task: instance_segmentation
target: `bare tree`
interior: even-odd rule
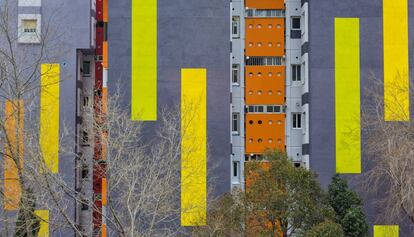
[[[388,102],[384,105],[384,85],[383,80],[371,75],[368,79],[370,85],[365,94],[365,99],[362,108],[362,115],[363,135],[365,139],[363,146],[365,152],[364,156],[365,166],[368,170],[365,170],[361,180],[364,184],[365,190],[371,190],[377,195],[378,203],[382,211],[381,220],[391,223],[397,223],[404,218],[408,217],[412,224],[414,224],[414,138],[414,124],[406,110],[407,106],[406,101],[400,99],[409,92],[412,99],[413,90],[402,83],[387,84],[388,89],[393,91],[392,97],[385,98]],[[393,117],[392,114],[397,118],[404,121],[386,121],[384,118],[384,106],[390,111],[388,117]],[[396,75],[400,80],[402,75]]]

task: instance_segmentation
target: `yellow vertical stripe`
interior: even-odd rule
[[[60,68],[59,64],[41,64],[41,92],[40,131],[40,142],[42,153],[46,167],[48,167],[52,173],[58,173],[58,160],[59,138],[59,95]]]
[[[360,119],[360,55],[359,32],[359,18],[335,18],[335,98],[336,132],[336,173],[361,173],[361,150]]]
[[[49,237],[49,211],[47,210],[35,210],[35,214],[40,218],[40,228],[38,233],[38,237]]]
[[[23,169],[24,147],[24,104],[23,100],[16,100],[12,101],[6,101],[5,106],[5,124],[6,133],[4,163],[4,208],[8,211],[16,210],[19,205],[21,194],[21,188],[19,178],[19,169]]]
[[[206,69],[182,69],[181,74],[181,134],[182,138],[181,147],[181,226],[198,226],[206,224],[206,198],[207,190],[206,186],[207,172],[206,139],[206,87],[207,73]]]
[[[383,0],[383,32],[384,54],[384,119],[387,121],[409,121],[410,117],[409,106],[409,83],[408,28],[408,4],[407,0]]]
[[[153,121],[157,120],[157,0],[132,0],[132,43],[131,47],[132,51],[131,58],[131,64],[132,68],[131,73],[131,120]]]
[[[379,225],[375,225],[374,228],[374,237],[399,237],[399,226],[394,226],[396,225],[391,226]]]

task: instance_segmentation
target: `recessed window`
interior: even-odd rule
[[[232,37],[235,38],[239,38],[240,36],[240,18],[238,17],[233,17],[232,20]]]
[[[18,6],[23,7],[40,7],[41,5],[41,0],[18,0]]]
[[[84,107],[88,107],[89,105],[89,97],[87,96],[86,95],[83,99],[83,105]]]
[[[292,17],[291,24],[291,38],[296,39],[300,39],[301,37],[301,21],[300,17]]]
[[[300,17],[292,17],[292,30],[297,30],[299,29],[300,31]]]
[[[83,130],[82,133],[82,140],[83,144],[87,144],[89,141],[89,136],[87,131]]]
[[[301,65],[292,65],[292,82],[297,82],[301,81]]]
[[[233,64],[232,67],[232,83],[236,85],[239,85],[240,81],[240,65],[238,64]]]
[[[232,116],[232,133],[235,134],[239,134],[240,130],[240,114],[238,113],[233,113]]]
[[[82,72],[83,72],[83,76],[90,76],[90,61],[83,61]]]
[[[233,164],[233,177],[238,177],[240,172],[239,171],[240,167],[240,163],[238,161],[234,161]]]
[[[302,120],[301,122],[302,118],[301,113],[292,113],[292,128],[295,129],[301,129],[302,127]]]
[[[37,20],[35,19],[26,19],[22,20],[22,22],[23,32],[28,33],[36,33],[37,29]]]
[[[41,29],[41,15],[39,14],[19,14],[18,17],[18,42],[21,43],[40,43]]]

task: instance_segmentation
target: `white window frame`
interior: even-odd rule
[[[232,17],[232,25],[231,30],[232,34],[232,38],[240,38],[240,17]],[[234,33],[234,29],[236,26],[236,33]]]
[[[292,113],[292,129],[302,129],[302,113]]]
[[[239,86],[240,84],[240,65],[238,64],[233,64],[232,67],[232,85],[234,85]],[[234,81],[236,75],[237,78],[236,82]]]
[[[40,43],[41,39],[41,14],[18,14],[18,42],[22,44],[35,44]],[[35,20],[37,21],[36,32],[24,32],[23,25],[23,21],[26,20]]]
[[[302,80],[302,66],[299,64],[292,64],[291,67],[291,79],[292,83],[301,82]],[[299,74],[299,79],[298,77]]]
[[[40,7],[41,5],[41,0],[18,0],[18,6],[21,7]]]
[[[291,18],[291,30],[301,30],[301,17],[299,16],[295,16]],[[299,19],[299,28],[294,28],[294,24],[293,23],[294,19]]]
[[[240,134],[240,113],[236,112],[233,112],[232,115],[232,134],[236,135]]]
[[[238,161],[233,161],[232,164],[232,177],[235,178],[239,178],[240,176],[240,162]]]

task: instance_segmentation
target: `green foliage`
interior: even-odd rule
[[[341,220],[345,216],[349,208],[362,205],[362,201],[358,194],[350,189],[349,188],[346,180],[341,179],[339,175],[335,175],[332,179],[332,181],[329,187],[329,191],[330,203]]]
[[[36,205],[35,202],[35,198],[32,190],[30,189],[22,193],[22,196],[20,202],[18,216],[15,229],[14,237],[32,237],[37,236],[40,228],[40,219],[35,213],[35,209]]]
[[[332,181],[329,187],[329,201],[331,205],[335,211],[337,215],[337,222],[341,223],[343,229],[346,237],[364,237],[368,235],[368,226],[365,215],[363,211],[362,205],[362,201],[358,194],[349,188],[346,180],[342,179],[339,175],[335,175],[332,179]]]
[[[349,209],[348,208],[346,215],[342,219],[341,223],[347,237],[363,237],[368,236],[368,224],[366,223],[365,216],[361,207],[353,207]]]
[[[305,237],[345,237],[344,232],[340,224],[330,221],[324,221],[315,226],[305,234]]]
[[[246,178],[252,184],[246,186],[246,195],[248,203],[249,216],[256,216],[258,221],[256,229],[260,229],[267,236],[277,236],[274,230],[278,230],[286,237],[289,227],[291,232],[302,233],[308,231],[315,225],[327,219],[334,218],[335,214],[329,204],[328,198],[320,186],[315,174],[307,169],[294,167],[294,166],[285,153],[275,151],[266,155],[265,158],[266,162],[253,162],[245,164],[248,173]]]

